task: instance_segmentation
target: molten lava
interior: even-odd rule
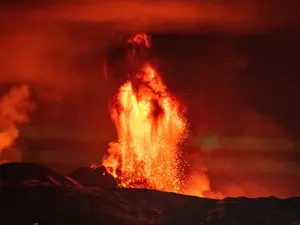
[[[222,198],[220,194],[216,194],[210,191],[210,182],[202,168],[198,169],[188,176],[183,177],[183,157],[181,157],[180,144],[184,141],[187,136],[188,130],[188,124],[182,113],[179,102],[167,89],[161,78],[152,65],[147,51],[150,47],[150,42],[146,34],[138,34],[128,41],[132,48],[128,55],[128,68],[135,68],[129,71],[127,75],[128,79],[118,90],[112,103],[111,112],[111,116],[117,130],[118,141],[109,143],[108,154],[104,157],[103,164],[107,171],[117,179],[119,186],[124,187],[153,189],[203,197]]]
[[[111,110],[111,116],[117,129],[118,138],[118,142],[111,142],[108,151],[109,154],[104,159],[103,164],[111,174],[118,179],[120,186],[125,187],[131,187],[146,188],[167,191],[180,192],[182,185],[180,175],[179,145],[186,136],[187,132],[187,123],[180,111],[179,103],[168,91],[159,75],[150,64],[144,63],[133,79],[125,82],[119,89],[115,97]],[[150,45],[146,35],[137,35],[128,42],[134,42],[139,45],[143,44],[148,48]]]

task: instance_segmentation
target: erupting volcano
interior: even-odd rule
[[[103,164],[106,168],[118,180],[120,187],[127,187],[144,188],[181,193],[184,185],[181,179],[180,154],[180,145],[187,135],[187,122],[182,114],[178,100],[168,91],[160,76],[149,62],[141,60],[139,67],[134,74],[129,74],[130,79],[125,82],[118,90],[112,103],[111,112],[111,116],[117,130],[118,141],[109,143],[108,155],[104,159]],[[129,39],[129,44],[133,44],[142,49],[146,49],[150,47],[150,42],[148,38],[145,34],[140,34]],[[132,51],[130,57],[135,58],[136,51]]]

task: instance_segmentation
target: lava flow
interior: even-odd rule
[[[111,142],[108,150],[108,154],[104,159],[103,164],[111,175],[117,178],[120,186],[125,187],[146,188],[174,192],[181,192],[183,185],[180,178],[179,144],[183,141],[187,134],[187,123],[180,110],[178,101],[169,93],[160,76],[148,62],[143,62],[137,73],[132,76],[130,80],[126,81],[119,89],[112,104],[111,115],[117,129],[118,138],[118,142]],[[143,34],[132,38],[129,42],[148,48],[150,44],[147,36]]]

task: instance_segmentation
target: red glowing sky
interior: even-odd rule
[[[103,155],[106,143],[115,137],[115,130],[109,118],[108,101],[116,86],[115,81],[104,81],[103,65],[108,45],[114,45],[120,34],[144,31],[153,34],[153,48],[159,59],[159,65],[167,84],[188,106],[188,116],[192,123],[192,128],[197,135],[206,129],[221,136],[233,136],[287,138],[294,140],[300,138],[299,109],[298,99],[300,95],[297,86],[299,70],[298,61],[300,51],[298,41],[300,36],[298,11],[299,3],[295,1],[281,1],[246,1],[242,3],[235,1],[204,1],[197,3],[182,1],[162,1],[154,4],[147,1],[116,1],[112,2],[100,1],[63,1],[42,1],[28,1],[24,4],[19,1],[1,1],[0,10],[0,80],[3,91],[13,83],[28,83],[32,90],[32,95],[37,105],[29,126],[22,127],[21,137],[34,139],[29,148],[44,152],[40,157],[31,152],[28,157],[48,161],[59,158],[66,162],[71,160],[69,151],[78,150],[78,152],[94,151],[85,158],[80,157],[76,165],[83,164]],[[281,172],[286,162],[290,163],[291,158],[299,159],[299,153],[291,149],[278,158],[283,159],[278,167]],[[222,165],[230,164],[232,170],[241,169],[239,160],[225,160]],[[206,163],[212,170],[217,169],[212,160]],[[53,148],[58,156],[53,156]]]

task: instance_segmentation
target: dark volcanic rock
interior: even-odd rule
[[[150,224],[159,224],[160,218],[159,212],[155,211],[136,202],[131,202],[126,199],[122,198],[121,189],[116,189],[113,191],[106,191],[101,189],[93,190],[85,188],[80,188],[56,186],[48,186],[36,184],[37,185],[23,185],[19,187],[2,187],[0,194],[0,202],[1,212],[0,210],[1,225],[26,225],[39,224],[44,225],[94,225],[105,224],[109,225],[116,224],[126,224],[130,225],[141,224],[145,225]]]
[[[221,201],[180,195],[148,190],[126,189],[95,189],[39,185],[37,182],[35,186],[30,186],[24,185],[17,187],[2,187],[0,194],[0,210],[1,225],[5,225],[16,224],[20,225],[25,224],[31,225],[35,223],[40,224],[55,225],[59,224],[82,225],[95,225],[104,224],[111,225],[116,224],[149,225],[147,224],[178,225],[186,224],[193,225],[270,225],[297,225],[300,220],[300,198],[295,198],[282,200],[275,198],[247,199],[248,198],[229,198]]]
[[[25,183],[31,183],[48,184],[60,186],[72,186],[77,187],[81,186],[79,183],[68,177],[62,175],[53,171],[45,166],[39,164],[33,163],[6,163],[0,165],[0,185],[18,186]]]
[[[89,188],[76,185],[60,185],[56,182],[50,182],[44,177],[51,176],[62,183],[61,176],[46,168],[39,165],[10,165],[1,165],[0,173],[4,173],[2,181],[6,180],[6,185],[1,186],[0,197],[0,225],[30,225],[34,224],[43,225],[96,225],[103,224],[111,225],[116,224],[139,225],[219,225],[298,225],[300,221],[300,198],[278,199],[273,197],[256,199],[240,198],[227,198],[222,201],[148,190],[136,189],[121,189]],[[36,178],[35,182],[22,182],[33,178]]]
[[[113,176],[112,176],[108,173],[107,172],[105,168],[101,166],[101,167],[94,168],[88,167],[83,167],[76,170],[68,174],[69,177],[72,178],[87,187],[92,187],[111,188],[115,188],[117,187],[117,183]]]

